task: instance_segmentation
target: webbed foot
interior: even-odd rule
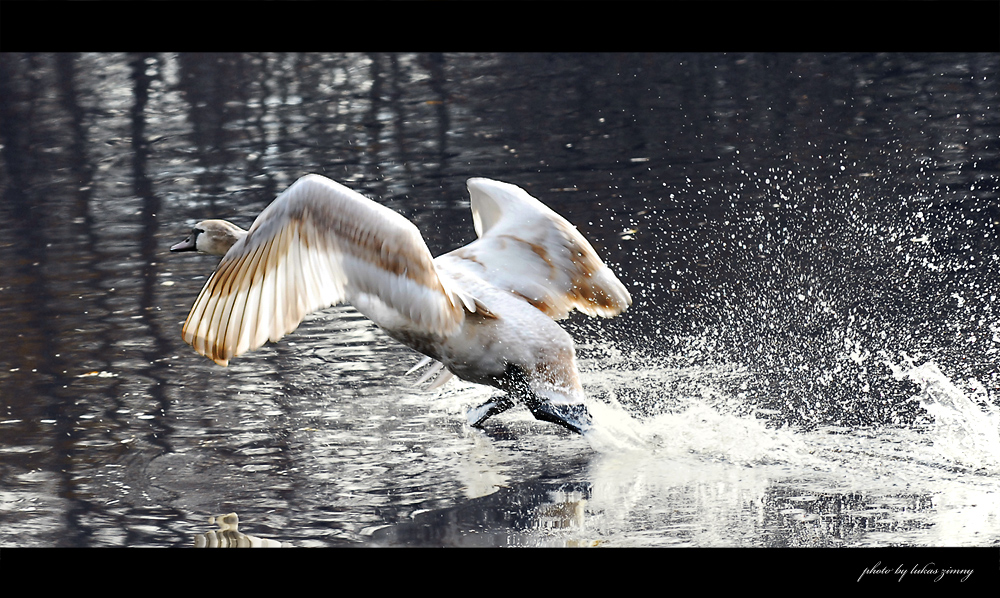
[[[507,410],[515,405],[508,395],[504,395],[488,401],[475,408],[470,409],[467,413],[467,419],[470,425],[474,427],[481,427],[484,422],[491,417]]]
[[[593,423],[591,416],[586,406],[582,403],[568,404],[556,404],[547,402],[538,402],[529,406],[530,411],[536,419],[560,425],[576,433],[583,434],[592,427]]]

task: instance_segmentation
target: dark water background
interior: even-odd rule
[[[823,546],[1000,544],[999,488],[1000,290],[997,54],[5,54],[0,59],[0,546],[190,546],[212,516],[235,511],[254,535],[296,545],[416,544],[427,545]],[[565,323],[580,344],[585,387],[594,401],[622,408],[653,444],[641,456],[614,454],[516,414],[479,433],[464,425],[463,411],[490,393],[461,385],[424,393],[404,374],[417,359],[345,306],[313,316],[288,338],[220,369],[181,341],[179,328],[216,258],[168,253],[198,219],[221,216],[245,227],[279,191],[308,171],[336,179],[413,219],[436,255],[474,239],[464,180],[480,175],[519,184],[577,225],[633,292],[633,308],[610,322],[574,317]],[[822,469],[826,476],[818,486],[803,481]]]

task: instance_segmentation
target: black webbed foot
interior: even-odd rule
[[[593,424],[591,416],[586,406],[582,403],[572,404],[556,404],[541,401],[528,405],[531,412],[536,419],[560,425],[574,432],[582,434],[591,428]]]
[[[593,420],[585,404],[581,402],[553,402],[539,396],[533,390],[522,368],[509,363],[503,378],[498,380],[497,387],[506,390],[508,394],[492,399],[475,408],[469,410],[467,417],[471,426],[480,427],[489,418],[513,407],[516,399],[522,401],[537,420],[558,424],[576,433],[583,434],[593,426]]]
[[[470,409],[467,413],[468,422],[474,427],[481,427],[484,422],[491,417],[507,410],[514,406],[514,403],[508,395],[504,395],[488,401],[475,408]]]

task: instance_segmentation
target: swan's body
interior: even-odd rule
[[[225,366],[234,357],[291,333],[308,313],[346,301],[395,338],[447,369],[435,384],[443,383],[453,374],[464,380],[496,387],[525,403],[537,419],[558,423],[582,434],[591,424],[579,381],[572,338],[554,321],[576,308],[590,315],[612,317],[631,305],[629,293],[578,231],[563,218],[514,185],[476,177],[468,182],[478,240],[433,260],[417,228],[399,214],[339,184],[318,175],[308,175],[295,182],[259,215],[247,232],[221,219],[199,222],[188,239],[172,247],[172,251],[198,250],[224,256],[198,297],[183,328],[183,338],[200,353]],[[470,424],[477,425],[514,404],[506,395],[469,411]]]

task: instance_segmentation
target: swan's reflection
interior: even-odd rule
[[[287,546],[276,540],[264,539],[244,534],[238,530],[239,519],[236,513],[209,517],[209,523],[218,525],[219,529],[195,535],[194,547],[199,548],[275,548]]]
[[[424,547],[439,546],[462,547],[485,547],[598,546],[599,542],[590,538],[586,523],[587,504],[592,493],[589,484],[534,481],[501,488],[495,493],[468,501],[455,507],[422,512],[414,516],[412,520],[376,530],[372,535],[372,545],[391,547]]]

